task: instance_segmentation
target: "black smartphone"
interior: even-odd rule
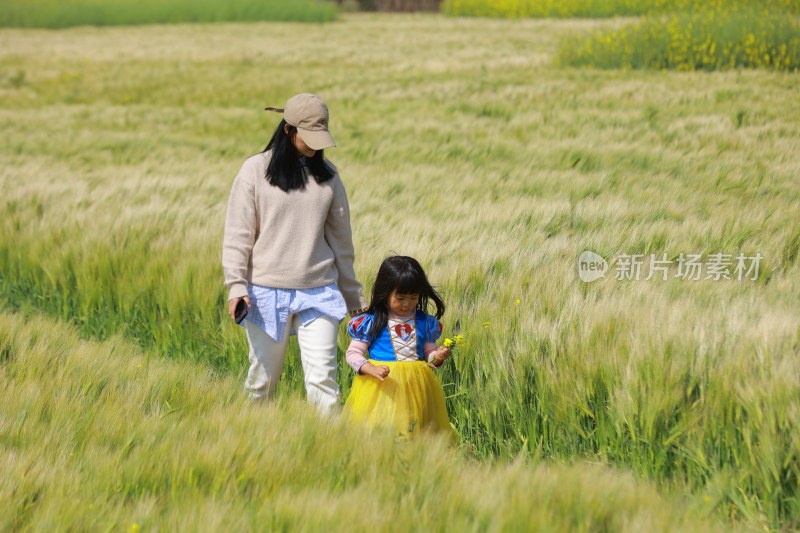
[[[240,324],[244,320],[247,315],[247,311],[248,307],[243,297],[238,302],[235,309],[234,315],[236,324]]]

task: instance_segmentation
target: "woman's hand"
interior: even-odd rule
[[[228,311],[231,319],[235,321],[235,312],[237,304],[240,300],[244,299],[247,306],[249,308],[251,304],[249,296],[233,298],[228,302],[229,306],[229,310]]]
[[[438,368],[450,357],[451,353],[450,349],[446,347],[442,346],[435,351],[429,354],[428,359],[429,363],[427,365],[433,368]]]
[[[362,314],[366,313],[369,309],[369,307],[365,307],[363,308],[349,311],[351,318],[354,318]]]
[[[389,370],[388,366],[375,366],[370,363],[366,363],[361,366],[359,370],[362,374],[366,374],[376,378],[382,382],[389,374]]]

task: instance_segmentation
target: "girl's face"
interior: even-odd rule
[[[395,290],[390,295],[388,305],[390,312],[396,315],[406,316],[412,313],[417,307],[419,300],[419,294],[400,294]]]
[[[300,134],[295,130],[292,136],[292,142],[297,153],[300,155],[310,158],[314,156],[316,151],[306,145]],[[284,125],[284,131],[288,134],[289,130],[288,125]]]

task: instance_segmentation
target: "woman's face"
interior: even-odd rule
[[[390,295],[388,305],[390,312],[396,315],[406,316],[412,313],[416,308],[419,301],[419,294],[401,294],[394,290]]]
[[[295,130],[292,135],[292,141],[296,151],[298,154],[310,158],[314,156],[317,151],[307,146],[303,140],[300,134]],[[288,125],[285,125],[285,133],[289,134],[289,129]]]

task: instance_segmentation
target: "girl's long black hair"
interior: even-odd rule
[[[445,311],[445,305],[441,298],[428,281],[424,271],[418,261],[411,257],[405,256],[393,256],[385,259],[379,268],[373,288],[370,306],[368,311],[374,315],[374,320],[368,335],[369,339],[376,339],[388,324],[389,302],[390,296],[394,290],[399,294],[419,294],[417,309],[426,313],[429,301],[433,301],[436,307],[436,319],[441,318]]]
[[[285,192],[304,189],[307,182],[307,177],[303,170],[301,163],[293,143],[294,135],[298,135],[296,127],[287,124],[285,120],[281,121],[263,152],[273,151],[268,165],[266,179],[271,185],[276,186]],[[317,150],[312,158],[306,158],[308,169],[317,183],[322,183],[334,177],[334,171],[324,158],[324,150]],[[284,130],[287,126],[288,133]]]

